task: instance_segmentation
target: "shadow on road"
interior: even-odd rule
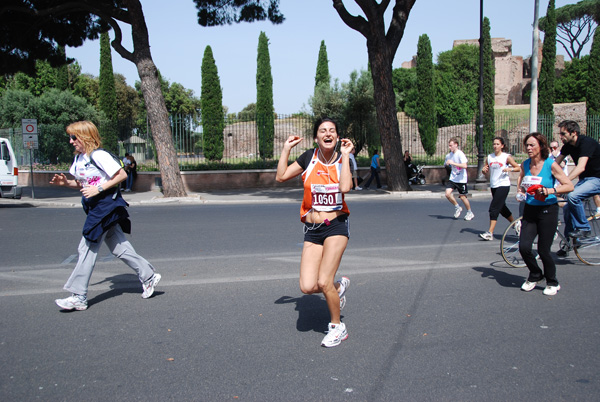
[[[300,297],[283,296],[276,300],[274,304],[284,304],[295,303],[296,305],[295,310],[299,312],[297,323],[297,330],[303,332],[313,331],[321,333],[326,333],[330,317],[326,301],[323,297],[315,295],[304,295]]]
[[[496,280],[499,285],[503,287],[507,287],[520,288],[523,282],[527,277],[528,272],[525,267],[524,270],[519,269],[515,274],[487,267],[474,267],[473,270],[481,273],[481,278],[487,278]]]
[[[96,285],[106,283],[110,283],[110,290],[94,297],[92,299],[88,299],[88,308],[97,303],[99,303],[109,299],[115,297],[128,293],[139,293],[141,298],[142,286],[137,276],[133,274],[119,274],[105,279],[92,285]],[[155,291],[152,297],[155,297],[163,294],[164,292]]]

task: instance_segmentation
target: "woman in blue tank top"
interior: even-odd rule
[[[519,250],[530,272],[528,278],[521,287],[522,290],[528,292],[534,289],[538,283],[545,279],[547,284],[542,294],[549,295],[554,295],[561,289],[556,276],[556,267],[550,252],[551,247],[558,222],[558,208],[556,193],[568,193],[573,190],[573,185],[558,164],[548,157],[549,149],[546,138],[541,133],[530,133],[525,138],[523,143],[530,158],[523,162],[517,186],[517,199],[522,200],[525,196],[525,205],[520,235]],[[538,235],[538,252],[544,268],[543,272],[539,267],[532,249],[533,241]],[[555,179],[561,184],[555,187]]]

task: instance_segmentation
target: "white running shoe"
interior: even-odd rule
[[[344,323],[337,324],[329,323],[328,326],[328,332],[321,342],[321,346],[328,347],[333,347],[338,345],[344,340],[348,339],[348,334]]]
[[[75,310],[82,311],[87,309],[87,297],[84,295],[73,294],[69,297],[64,299],[56,299],[55,302],[58,306],[65,310]]]
[[[487,241],[492,241],[493,239],[493,234],[489,232],[484,232],[486,233],[480,233],[479,236],[483,239]]]
[[[561,288],[560,285],[556,285],[558,286],[545,286],[547,287],[543,290],[543,294],[549,296],[556,295],[557,293],[560,289]]]
[[[454,218],[459,218],[460,215],[462,211],[462,207],[458,206],[455,207]]]
[[[466,216],[465,214],[464,220],[469,221],[473,219],[474,217],[474,215],[472,211],[467,211]]]
[[[521,286],[521,290],[525,291],[526,292],[532,291],[536,286],[537,284],[537,282],[531,282],[527,280],[526,280],[524,284]]]
[[[362,187],[358,186],[357,185],[355,189],[359,191],[362,190]]]
[[[151,297],[153,295],[154,291],[155,288],[161,279],[161,275],[157,273],[155,273],[149,280],[142,284],[143,287],[143,291],[142,298],[146,299]]]
[[[345,294],[348,289],[350,285],[350,280],[349,278],[344,276],[338,282],[340,285],[338,289],[338,292],[340,300],[340,310],[344,308],[346,303],[346,299]]]

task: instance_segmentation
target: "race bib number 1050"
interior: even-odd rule
[[[328,211],[341,210],[343,202],[341,193],[339,190],[339,184],[311,184],[312,202],[313,208],[318,211]]]

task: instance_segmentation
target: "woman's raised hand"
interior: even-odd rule
[[[341,138],[340,151],[341,153],[345,155],[349,155],[352,150],[354,147],[354,146],[351,140],[344,138],[342,140]]]
[[[284,144],[284,148],[290,150],[297,145],[302,141],[302,138],[298,136],[289,136],[287,140],[286,140]]]

